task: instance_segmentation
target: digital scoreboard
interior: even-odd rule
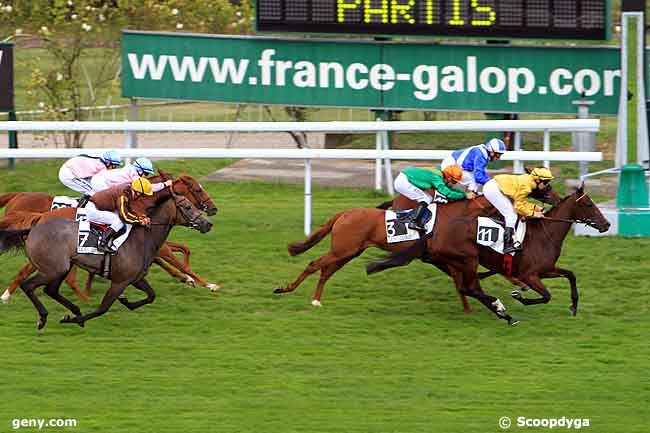
[[[611,0],[257,0],[256,11],[258,31],[283,32],[388,35],[447,36],[494,38],[577,39],[606,40],[609,35]]]

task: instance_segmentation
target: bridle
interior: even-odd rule
[[[574,223],[583,224],[595,228],[595,222],[589,218],[577,219],[572,219],[558,218],[543,216],[540,220],[543,229],[548,239],[550,239],[550,236],[544,224],[544,220],[549,221],[556,222],[560,222],[572,224]],[[581,196],[576,199],[576,203],[583,199],[587,195],[584,192]]]
[[[189,209],[193,206],[189,200],[185,197],[181,195],[176,194],[173,190],[173,188],[170,188],[172,198],[173,198],[177,209],[189,225],[190,228],[200,228],[199,224],[197,222],[201,217],[201,213],[196,213],[193,217],[189,210],[184,205],[189,204]]]
[[[200,210],[206,212],[208,211],[208,207],[207,200],[202,200],[198,193],[202,191],[201,189],[193,189],[191,184],[189,184],[186,180],[181,177],[175,181],[182,182],[186,186],[188,190],[192,195],[195,200],[198,204],[196,207]],[[173,185],[172,190],[173,192]]]

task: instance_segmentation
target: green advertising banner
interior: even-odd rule
[[[378,109],[479,111],[484,112],[576,113],[576,106],[571,103],[583,95],[594,102],[590,113],[616,115],[620,80],[619,51],[615,48],[575,48],[397,43],[303,40],[130,32],[124,32],[122,48],[122,92],[124,97],[314,106],[358,107]]]

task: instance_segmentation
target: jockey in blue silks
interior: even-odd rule
[[[493,138],[482,144],[455,151],[449,156],[442,161],[441,167],[443,170],[448,166],[455,164],[459,165],[463,171],[463,178],[460,183],[465,186],[470,193],[467,198],[473,198],[479,187],[488,182],[490,178],[486,171],[486,167],[489,162],[498,160],[506,151],[506,147],[503,141],[497,138]]]

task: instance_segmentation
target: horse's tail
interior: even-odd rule
[[[308,238],[303,241],[299,242],[295,242],[288,245],[288,251],[291,256],[294,256],[302,253],[308,250],[319,242],[330,233],[334,224],[338,219],[344,212],[339,212],[331,218],[323,225],[316,231],[311,234]]]
[[[385,210],[389,209],[392,205],[393,201],[391,200],[384,202],[375,207],[378,209],[382,209]]]
[[[0,254],[4,253],[13,249],[19,249],[24,247],[25,238],[29,233],[31,229],[13,230],[0,230]]]
[[[368,275],[376,273],[394,267],[405,266],[415,259],[420,258],[424,255],[427,245],[427,241],[432,235],[433,231],[421,239],[417,240],[414,244],[402,250],[395,251],[383,259],[370,263],[365,267]]]
[[[1,208],[7,205],[7,203],[15,197],[15,196],[20,193],[15,192],[9,193],[8,193],[0,195],[0,208]]]

